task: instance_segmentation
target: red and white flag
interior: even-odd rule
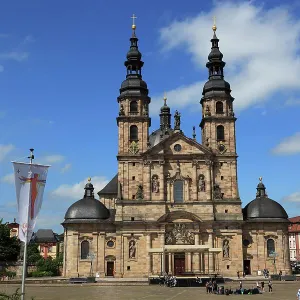
[[[26,232],[28,229],[27,242],[28,244],[31,239],[36,222],[37,216],[40,210],[42,203],[44,189],[46,182],[47,175],[49,166],[44,165],[32,164],[16,162],[12,162],[14,167],[15,180],[16,192],[18,207],[19,231],[19,239],[24,242],[26,241]]]

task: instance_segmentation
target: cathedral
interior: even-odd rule
[[[257,187],[253,187],[253,194],[257,196],[243,208],[238,189],[236,139],[235,127],[236,123],[230,85],[224,78],[224,63],[214,24],[211,48],[206,65],[208,72],[208,79],[204,86],[200,103],[202,110],[202,118],[199,126],[201,130],[201,142],[197,140],[194,127],[192,137],[186,136],[181,129],[181,114],[176,110],[173,118],[165,96],[160,112],[160,128],[150,132],[151,120],[148,109],[151,104],[148,87],[142,76],[143,63],[136,33],[136,26],[132,24],[132,33],[125,63],[126,77],[122,83],[117,101],[120,109],[116,112],[118,131],[117,175],[100,191],[95,191],[90,178],[85,186],[84,197],[70,206],[65,215],[64,226],[64,276],[71,277],[95,275],[102,277],[109,276],[129,278],[150,277],[166,273],[178,276],[207,276],[211,275],[236,276],[237,272],[259,276],[262,269],[268,269],[272,273],[290,274],[290,267],[288,237],[288,215],[281,205],[268,197],[265,186],[260,177]],[[96,200],[95,192],[100,197]]]

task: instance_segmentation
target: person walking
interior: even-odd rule
[[[258,280],[256,283],[256,288],[259,289],[260,289],[260,286]]]
[[[262,281],[261,284],[261,289],[263,293],[264,291],[264,281]]]
[[[272,283],[270,279],[268,283],[269,291],[270,292],[272,292]]]
[[[239,288],[242,289],[242,281],[240,281],[239,284]]]

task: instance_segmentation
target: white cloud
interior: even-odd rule
[[[65,172],[69,171],[72,165],[73,164],[67,163],[69,164],[64,164],[66,165],[62,168],[61,169],[61,173],[65,173]]]
[[[165,53],[177,48],[190,54],[191,58],[198,67],[204,68],[211,46],[210,39],[212,35],[212,16],[217,15],[217,35],[220,40],[220,49],[227,64],[225,68],[225,78],[231,85],[233,91],[232,95],[236,98],[235,108],[240,110],[268,100],[274,93],[286,90],[295,91],[300,89],[300,77],[294,75],[300,67],[300,57],[298,52],[300,48],[300,20],[296,20],[287,8],[282,6],[270,10],[251,2],[235,3],[219,1],[211,11],[199,13],[195,18],[188,18],[182,21],[175,21],[168,26],[161,29],[160,37]],[[195,82],[188,86],[177,87],[167,93],[170,95],[177,93],[175,103],[179,102],[179,95],[183,96],[180,102],[181,107],[188,106],[199,102],[202,94],[203,83]],[[154,102],[163,103],[161,98],[154,97]],[[173,98],[168,96],[169,103],[173,104]],[[156,103],[155,108],[160,106]]]
[[[10,184],[14,184],[15,182],[15,180],[14,173],[10,173],[12,174],[8,174],[4,176],[1,178],[1,182],[7,183]]]
[[[5,60],[12,60],[20,62],[27,60],[29,56],[29,54],[28,52],[18,51],[12,51],[10,52],[0,53],[0,59]]]
[[[296,99],[298,98],[292,98],[294,97],[290,98],[285,101],[285,105],[288,106],[295,106],[300,105],[300,98]]]
[[[56,189],[52,192],[52,196],[67,198],[74,199],[79,199],[83,197],[85,184],[87,183],[87,179],[85,179],[80,182],[72,185],[65,184],[61,185]],[[108,180],[104,177],[100,176],[96,176],[91,178],[92,179],[91,181],[95,189],[95,194],[103,188],[108,182]]]
[[[281,155],[289,155],[296,154],[300,153],[300,132],[298,132],[291,136],[284,139],[276,146],[272,149],[272,151],[274,154]]]
[[[62,162],[65,158],[64,156],[60,155],[47,155],[49,156],[45,156],[41,158],[41,162],[42,161],[45,163],[58,163]]]
[[[0,144],[0,162],[4,160],[7,155],[15,148],[12,144],[4,145],[5,144]]]
[[[290,202],[300,202],[300,192],[296,192],[294,193],[293,193],[283,198],[283,201]]]

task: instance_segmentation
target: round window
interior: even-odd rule
[[[174,149],[176,152],[180,152],[182,148],[180,144],[176,144],[174,147]]]
[[[107,242],[107,247],[111,247],[109,248],[114,247],[114,241],[111,240]]]
[[[243,245],[246,247],[248,247],[250,243],[251,242],[247,239],[244,239],[243,241]]]

